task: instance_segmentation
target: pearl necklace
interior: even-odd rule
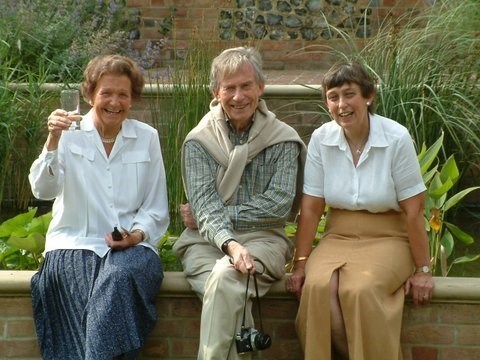
[[[116,136],[112,138],[105,138],[101,137],[101,139],[102,143],[107,144],[111,144],[115,142],[116,140]]]

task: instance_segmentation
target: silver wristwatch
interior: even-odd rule
[[[417,268],[416,267],[415,273],[431,273],[431,269],[428,265],[424,265],[424,266]]]

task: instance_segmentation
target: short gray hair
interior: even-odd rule
[[[251,64],[254,70],[256,80],[258,84],[265,84],[265,76],[263,72],[263,62],[260,54],[257,49],[250,47],[236,47],[234,48],[226,49],[213,60],[210,73],[210,90],[214,93],[218,91],[221,82],[224,76],[234,74],[241,67],[245,64]]]

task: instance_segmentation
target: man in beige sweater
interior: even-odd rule
[[[283,277],[285,263],[291,256],[292,246],[283,229],[288,216],[297,212],[297,196],[301,191],[305,146],[294,129],[277,119],[260,98],[264,91],[265,83],[261,57],[256,49],[239,47],[225,50],[213,60],[210,77],[210,85],[214,98],[210,105],[210,110],[193,130],[186,137],[182,152],[182,172],[188,203],[180,208],[187,227],[175,244],[174,250],[181,256],[185,274],[193,289],[203,301],[198,359],[249,359],[252,350],[261,350],[263,344],[256,344],[255,336],[247,337],[243,341],[252,342],[252,349],[240,356],[234,340],[240,331],[245,303],[247,277],[256,272],[259,296],[265,295],[273,283]],[[250,280],[245,325],[254,328],[251,298],[255,296],[254,282]]]

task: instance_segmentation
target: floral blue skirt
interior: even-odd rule
[[[151,250],[142,246],[136,246],[120,251],[110,251],[103,259],[90,250],[57,250],[48,252],[39,272],[32,277],[31,287],[35,325],[43,359],[96,360],[110,359],[115,356],[125,359],[135,359],[156,321],[156,298],[163,279],[163,270],[159,257]]]

